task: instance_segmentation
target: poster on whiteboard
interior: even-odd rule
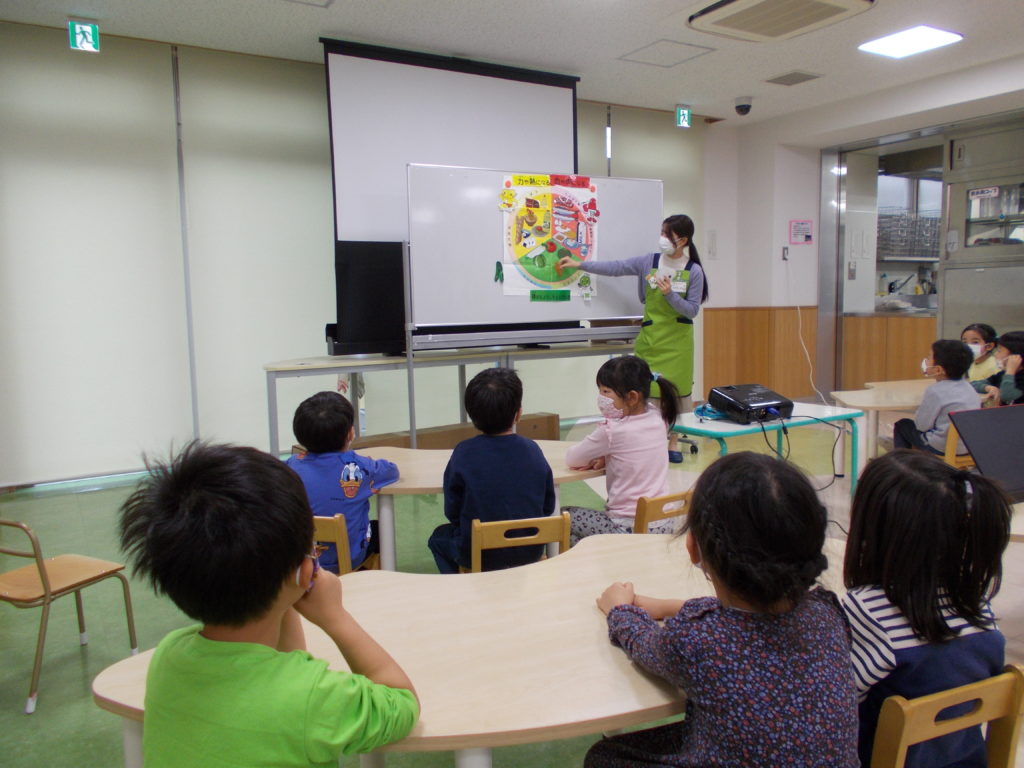
[[[597,257],[599,211],[596,189],[588,177],[571,175],[511,174],[506,176],[499,197],[499,206],[503,213],[503,291],[505,295],[538,297],[540,291],[558,291],[587,299],[595,295],[594,277],[572,267],[563,268],[559,262],[568,257],[577,263]]]

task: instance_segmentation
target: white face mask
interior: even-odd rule
[[[619,419],[623,417],[624,413],[622,409],[616,407],[612,398],[599,394],[597,398],[597,405],[600,412],[606,419]]]
[[[971,349],[975,360],[981,357],[984,353],[984,346],[980,344],[970,344],[966,345]]]
[[[922,374],[926,376],[929,375],[929,370],[931,367],[929,363],[929,358],[923,358],[921,362],[921,366]]]
[[[1001,358],[995,357],[995,364],[999,370],[1005,370],[1006,364],[1006,358]]]
[[[675,254],[676,247],[668,237],[661,236],[659,240],[659,248],[662,255],[667,257],[671,257]]]

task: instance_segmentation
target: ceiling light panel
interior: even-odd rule
[[[902,58],[958,42],[963,39],[961,35],[923,25],[920,25],[903,31],[862,44],[857,49],[866,52],[886,56],[892,58]]]

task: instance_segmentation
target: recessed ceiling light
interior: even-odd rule
[[[857,49],[867,52],[887,56],[893,58],[902,58],[957,42],[963,39],[963,35],[934,28],[924,25],[920,25],[903,31],[862,44]]]

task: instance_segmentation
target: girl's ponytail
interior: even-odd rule
[[[652,380],[659,385],[660,393],[660,409],[662,417],[666,424],[670,428],[674,425],[679,414],[679,409],[678,400],[679,396],[677,387],[670,381],[657,372],[652,372]]]

